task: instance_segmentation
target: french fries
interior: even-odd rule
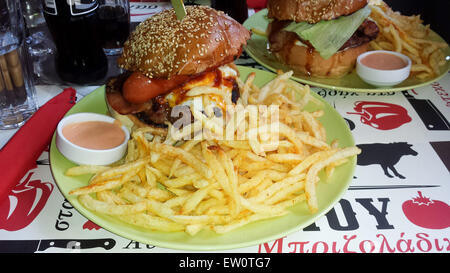
[[[408,56],[412,60],[411,74],[418,79],[428,79],[436,76],[440,74],[440,67],[445,64],[446,60],[442,49],[447,48],[448,43],[435,41],[429,37],[430,31],[429,25],[423,25],[420,16],[406,16],[402,15],[398,12],[394,12],[389,6],[382,1],[378,0],[373,0],[369,2],[372,10],[370,18],[375,21],[379,28],[380,32],[377,38],[369,43],[373,50],[386,50],[400,52]]]
[[[304,106],[311,102],[320,107],[321,102],[311,97],[309,87],[288,80],[292,72],[285,73],[279,72],[278,76],[260,89],[253,83],[255,74],[251,74],[245,82],[241,82],[241,96],[238,102],[240,106],[259,105],[278,105],[279,112],[266,111],[261,117],[250,111],[232,112],[230,122],[223,122],[223,128],[205,113],[198,112],[206,129],[222,130],[235,137],[234,139],[199,139],[178,141],[166,140],[172,136],[144,129],[135,130],[129,142],[128,151],[123,163],[108,167],[76,166],[66,171],[67,176],[93,174],[88,185],[73,190],[69,193],[77,196],[81,204],[92,211],[113,216],[127,223],[151,230],[170,232],[183,231],[192,236],[206,229],[219,233],[225,233],[252,222],[288,214],[295,204],[306,202],[312,214],[320,208],[316,190],[320,172],[324,170],[327,176],[331,176],[336,167],[361,152],[357,147],[339,148],[336,140],[328,144],[325,129],[318,119],[325,113],[321,110],[312,113],[304,111]],[[197,89],[193,91],[205,93],[210,91]],[[229,126],[231,121],[236,122],[235,126]],[[271,119],[274,114],[277,118],[276,122]]]

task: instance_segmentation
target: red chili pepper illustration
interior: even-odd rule
[[[11,192],[8,197],[10,197],[0,201],[0,229],[11,231],[19,230],[29,225],[34,220],[44,207],[54,187],[54,185],[49,182],[43,182],[39,180],[30,180],[34,172],[30,172],[23,182],[18,184]]]
[[[92,229],[98,230],[102,228],[93,222],[89,220],[87,221],[83,224],[83,229],[94,230]]]
[[[401,106],[394,104],[382,102],[362,101],[356,101],[354,109],[357,112],[347,112],[347,114],[354,114],[361,115],[361,122],[379,130],[389,130],[397,128],[404,124],[409,122],[412,120],[408,113],[406,109]]]

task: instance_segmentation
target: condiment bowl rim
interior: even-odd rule
[[[127,144],[130,137],[130,134],[127,128],[123,125],[120,126],[123,131],[124,131],[125,135],[124,141],[120,144],[112,148],[108,149],[92,149],[80,146],[70,141],[66,138],[62,132],[62,128],[66,125],[76,122],[78,117],[83,116],[89,116],[93,118],[85,121],[102,121],[106,118],[108,120],[112,121],[117,120],[107,115],[97,113],[85,112],[80,112],[82,113],[77,113],[67,116],[60,120],[57,127],[57,133],[60,138],[65,142],[75,148],[84,151],[89,152],[102,153],[113,152],[113,151],[121,148],[122,146]],[[72,119],[76,119],[68,123],[66,121]],[[101,117],[103,119],[98,119]]]
[[[373,50],[362,53],[358,56],[356,61],[358,65],[362,66],[367,69],[386,73],[390,73],[410,69],[412,62],[410,58],[406,55],[399,52],[386,50]],[[394,55],[400,57],[407,62],[406,66],[403,67],[398,69],[379,69],[371,67],[366,65],[361,62],[361,59],[367,56],[376,53],[386,53]]]

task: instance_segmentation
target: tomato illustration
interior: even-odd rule
[[[418,191],[418,196],[406,201],[402,205],[402,209],[405,215],[409,221],[416,225],[424,228],[433,229],[442,229],[450,227],[450,206],[446,203],[442,201],[436,200],[431,200],[430,198],[423,196],[421,191]]]

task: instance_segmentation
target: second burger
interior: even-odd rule
[[[377,37],[379,30],[375,22],[368,19],[372,9],[368,6],[367,0],[268,0],[268,16],[271,20],[267,30],[270,50],[277,58],[295,71],[314,77],[329,78],[339,78],[352,71],[358,56],[368,50],[370,41]]]

